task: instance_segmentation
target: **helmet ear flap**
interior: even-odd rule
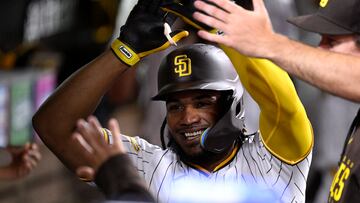
[[[243,134],[244,130],[244,111],[242,107],[242,99],[237,100],[232,94],[228,101],[228,107],[222,115],[220,119],[215,123],[215,125],[209,128],[205,131],[201,137],[201,146],[206,150],[214,153],[218,153],[222,152],[227,149],[235,143],[237,139],[242,139]]]

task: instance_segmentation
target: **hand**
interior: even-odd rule
[[[122,26],[119,38],[113,42],[111,48],[120,60],[129,66],[135,65],[141,58],[153,53],[163,50],[169,47],[171,44],[165,36],[164,33],[165,26],[164,25],[165,12],[161,11],[159,5],[161,1],[157,0],[139,0],[137,4],[131,12],[124,26]],[[186,31],[182,30],[177,30],[169,34],[175,43],[185,37],[186,37],[190,34]]]
[[[212,27],[205,24],[193,18],[193,15],[195,11],[199,11],[194,6],[194,1],[196,0],[183,0],[181,1],[175,0],[169,2],[167,1],[161,5],[161,9],[165,11],[173,14],[179,17],[185,22],[191,25],[195,28],[199,30],[206,30],[210,32],[215,33],[217,30]],[[252,1],[253,0],[235,0],[235,3],[241,6],[246,9],[253,10]],[[217,6],[211,2],[207,0],[203,0],[203,1],[212,5]]]
[[[12,158],[12,162],[7,166],[0,168],[0,179],[12,180],[21,178],[27,175],[36,167],[38,163],[41,159],[41,155],[39,151],[38,146],[34,143],[31,144],[29,143],[24,146],[25,147],[20,148],[16,147],[11,147],[7,148],[8,152],[11,154]]]
[[[122,144],[120,130],[118,122],[114,119],[110,119],[108,126],[112,134],[113,142],[112,144],[108,144],[105,140],[102,128],[96,117],[90,115],[87,121],[79,119],[77,123],[77,127],[75,131],[72,136],[76,143],[81,146],[77,149],[81,149],[76,152],[82,154],[82,158],[84,156],[88,166],[82,166],[77,168],[76,172],[79,177],[85,180],[93,180],[95,174],[100,166],[107,160],[111,157],[115,155],[125,153],[124,148]]]
[[[196,20],[192,17],[193,14],[196,10],[193,4],[194,0],[185,0],[179,1],[173,0],[175,1],[168,1],[161,4],[161,8],[163,11],[171,13],[181,18],[183,21],[197,29],[202,30],[212,31],[215,30],[211,27]]]
[[[201,38],[231,47],[243,54],[254,57],[263,57],[271,48],[276,42],[276,38],[278,35],[273,31],[270,19],[264,4],[263,0],[253,0],[254,11],[247,10],[237,5],[230,1],[222,0],[207,0],[217,6],[213,6],[203,1],[196,0],[194,3],[195,8],[207,14],[206,15],[200,12],[194,12],[193,17],[198,21],[222,31],[224,35],[217,35],[201,30],[197,33]]]

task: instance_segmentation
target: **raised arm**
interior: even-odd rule
[[[318,48],[314,48],[290,39],[274,32],[266,9],[262,0],[253,0],[254,7],[254,11],[247,10],[229,1],[219,0],[209,0],[209,2],[214,3],[224,10],[215,7],[202,1],[195,1],[194,5],[198,9],[206,13],[207,15],[197,12],[193,16],[195,19],[207,25],[223,31],[225,35],[217,35],[204,31],[199,31],[199,36],[207,40],[231,47],[243,54],[252,57],[267,58],[289,73],[313,85],[330,93],[356,102],[360,102],[360,70],[358,67],[360,63],[360,57],[331,52],[343,49],[336,45],[327,51]]]
[[[57,156],[66,166],[73,170],[78,167],[85,164],[83,157],[74,153],[77,146],[71,138],[71,134],[75,129],[77,120],[81,118],[85,118],[92,114],[100,100],[116,79],[121,79],[121,74],[129,68],[134,66],[142,57],[167,48],[170,44],[164,34],[163,12],[159,12],[158,1],[144,0],[140,0],[130,14],[125,25],[121,29],[120,37],[113,42],[112,49],[107,51],[97,58],[77,71],[62,84],[55,91],[36,113],[33,118],[33,126],[43,141]],[[188,35],[187,31],[177,31],[171,34],[175,42]]]
[[[70,138],[78,119],[84,118],[93,113],[102,96],[111,85],[128,67],[119,61],[111,51],[106,52],[79,70],[69,78],[60,86],[56,90],[34,115],[33,120],[33,126],[43,141],[55,154],[64,164],[72,169],[80,164],[83,164],[83,159],[74,154],[72,148],[76,147]]]
[[[297,94],[294,86],[290,78],[287,73],[268,60],[263,59],[249,58],[240,54],[236,50],[223,46],[221,46],[230,58],[236,69],[239,75],[243,85],[259,106],[261,111],[260,116],[259,126],[261,134],[265,147],[281,160],[289,164],[295,164],[303,160],[311,151],[313,144],[313,133],[311,124],[307,117],[305,110]]]

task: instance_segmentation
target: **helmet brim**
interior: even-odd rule
[[[337,35],[350,34],[354,33],[350,30],[341,26],[330,20],[320,14],[316,13],[317,14],[313,14],[295,17],[287,19],[288,22],[298,27],[307,31],[316,33],[320,34]]]
[[[233,84],[229,84],[225,82],[214,82],[210,81],[204,83],[203,81],[201,82],[191,82],[173,85],[169,85],[162,88],[158,93],[158,94],[153,97],[152,96],[152,100],[157,101],[166,101],[169,96],[173,94],[191,90],[203,90],[224,91],[230,91],[230,90],[234,91],[234,86]]]

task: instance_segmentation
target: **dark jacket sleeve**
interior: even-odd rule
[[[147,189],[143,180],[138,174],[136,168],[132,164],[130,158],[125,154],[120,154],[110,158],[104,163],[99,168],[95,178],[95,182],[99,188],[103,191],[107,199],[112,200],[140,201],[154,202],[153,197]]]

